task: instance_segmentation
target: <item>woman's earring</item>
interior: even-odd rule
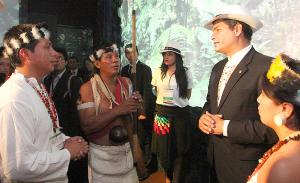
[[[286,119],[282,113],[278,114],[277,113],[274,117],[274,122],[277,126],[281,126],[285,124],[286,123]]]

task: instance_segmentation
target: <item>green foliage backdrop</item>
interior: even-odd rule
[[[137,44],[139,48],[139,59],[143,62],[150,66],[153,70],[161,65],[162,59],[160,51],[169,39],[176,40],[180,43],[181,49],[185,55],[184,59],[185,65],[192,70],[194,85],[190,102],[192,106],[202,106],[205,101],[207,90],[208,82],[212,66],[223,57],[215,52],[211,42],[211,32],[203,28],[203,25],[215,15],[217,11],[227,4],[239,4],[249,9],[251,13],[261,19],[264,24],[263,28],[254,34],[252,43],[256,49],[267,55],[274,56],[279,52],[286,51],[292,56],[297,57],[297,51],[300,50],[299,33],[300,24],[297,24],[297,18],[300,17],[300,3],[296,0],[232,0],[135,0],[134,7],[137,13]],[[132,26],[131,15],[133,0],[123,0],[122,6],[119,12],[122,24],[122,37],[124,44],[131,42],[131,34]],[[126,59],[122,58],[123,64],[126,64]]]

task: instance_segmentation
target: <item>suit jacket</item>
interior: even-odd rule
[[[222,114],[224,120],[230,120],[227,130],[228,134],[227,138],[221,135],[210,135],[208,150],[208,154],[209,162],[214,166],[219,182],[230,183],[237,183],[246,182],[247,178],[252,172],[265,151],[278,140],[274,131],[260,122],[259,119],[257,98],[260,94],[259,81],[260,77],[266,72],[270,65],[271,58],[259,53],[252,48],[241,61],[237,66],[228,81],[224,89],[219,106],[217,103],[217,94],[219,81],[224,67],[228,60],[225,59],[217,63],[213,68],[210,79],[206,103],[203,108],[203,112],[208,111],[213,114]]]
[[[71,74],[70,70],[66,69],[66,70],[61,77],[53,90],[52,95],[52,99],[54,103],[57,110],[60,125],[62,128],[62,130],[66,135],[71,136],[82,136],[83,134],[80,126],[80,122],[76,104],[76,102],[79,96],[79,90],[82,83],[82,81],[79,77],[75,76],[74,75],[70,81],[70,93],[66,94],[68,90],[68,81]],[[51,75],[45,78],[44,82],[48,91],[50,90],[50,86],[52,81],[51,76]]]
[[[154,114],[155,102],[155,97],[152,92],[152,84],[151,86],[152,75],[151,68],[145,64],[139,61],[138,61],[136,65],[136,90],[139,91],[143,99],[143,109],[147,117],[147,118],[151,118]],[[121,72],[121,76],[130,78],[132,82],[132,78],[130,66],[129,64],[122,68]]]

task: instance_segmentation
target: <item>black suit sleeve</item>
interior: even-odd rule
[[[278,138],[275,132],[270,128],[264,125],[264,124],[257,120],[245,120],[239,121],[231,120],[228,126],[228,136],[229,140],[233,143],[242,144],[273,144],[277,142]]]

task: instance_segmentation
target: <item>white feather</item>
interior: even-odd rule
[[[41,38],[41,36],[39,32],[39,29],[37,27],[33,27],[31,31],[34,38],[35,39],[37,40]]]
[[[95,55],[90,55],[89,57],[92,62],[95,62],[96,60],[94,56]]]
[[[10,41],[10,43],[14,50],[15,49],[19,49],[21,45],[20,41],[16,39],[12,38]]]
[[[30,42],[26,34],[27,34],[27,32],[23,32],[25,33],[20,34],[20,38],[22,39],[23,43],[27,44],[28,43]]]
[[[49,39],[50,37],[50,32],[45,28],[43,27],[39,29],[44,33],[44,36],[45,34],[44,38]]]
[[[104,50],[103,49],[99,49],[96,53],[97,59],[101,59],[100,58],[104,52]]]

